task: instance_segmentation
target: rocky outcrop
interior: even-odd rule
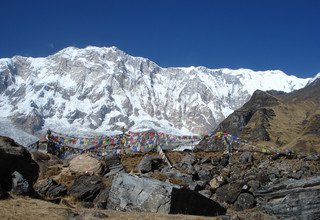
[[[256,191],[254,193],[258,200],[261,206],[265,211],[278,217],[282,219],[320,219],[320,175],[315,176],[299,180],[290,179],[264,188]]]
[[[26,182],[22,181],[22,182],[16,179],[15,184],[19,185],[23,182],[28,185],[28,189],[32,189],[33,184],[34,184],[38,177],[39,167],[36,162],[32,160],[30,153],[23,147],[19,145],[9,138],[0,136],[0,184],[3,190],[9,191],[13,188],[12,181],[12,175],[16,170],[20,175],[17,176],[21,175]]]

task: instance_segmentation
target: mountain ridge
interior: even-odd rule
[[[5,117],[9,117],[14,124],[31,133],[50,128],[72,132],[102,132],[119,129],[124,126],[132,130],[144,130],[152,128],[173,133],[204,133],[215,128],[222,120],[247,101],[256,89],[268,90],[273,89],[289,92],[303,87],[311,79],[300,79],[294,76],[288,76],[281,71],[255,71],[247,69],[232,70],[227,68],[219,69],[209,69],[203,66],[195,67],[173,67],[163,68],[147,58],[135,57],[129,55],[115,47],[100,47],[89,46],[83,49],[69,47],[45,58],[35,58],[16,56],[9,58],[0,59],[0,113]]]

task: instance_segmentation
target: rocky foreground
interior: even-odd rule
[[[222,152],[166,152],[172,167],[162,161],[156,153],[127,155],[97,160],[89,155],[83,154],[67,161],[63,161],[53,155],[40,152],[30,153],[9,138],[0,137],[0,219],[38,219],[42,218],[59,219],[89,219],[100,218],[123,219],[203,219],[207,218],[199,216],[214,216],[219,219],[320,219],[320,162],[319,155],[307,155],[281,154],[273,156],[257,152],[242,151],[236,152],[230,158]]]

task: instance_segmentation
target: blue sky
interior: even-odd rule
[[[320,71],[320,0],[314,0],[27,0],[0,0],[0,19],[1,23],[0,40],[0,58],[18,55],[37,57],[50,55],[68,46],[84,47],[88,45],[103,46],[115,46],[131,55],[146,57],[163,67],[174,66],[205,66],[211,68],[248,68],[256,70],[279,69],[287,73],[301,77],[311,77]]]

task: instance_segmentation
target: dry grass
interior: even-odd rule
[[[40,219],[57,220],[73,219],[72,217],[79,216],[75,219],[87,220],[92,219],[98,219],[92,215],[97,211],[106,215],[106,219],[119,220],[128,219],[137,220],[135,219],[147,220],[151,219],[158,220],[163,220],[167,219],[180,220],[186,219],[187,220],[195,220],[216,219],[220,219],[218,218],[184,215],[176,215],[153,213],[122,212],[107,210],[83,209],[77,208],[77,209],[68,207],[64,205],[59,205],[40,200],[32,199],[28,197],[17,197],[5,200],[0,200],[0,220],[36,220]]]

